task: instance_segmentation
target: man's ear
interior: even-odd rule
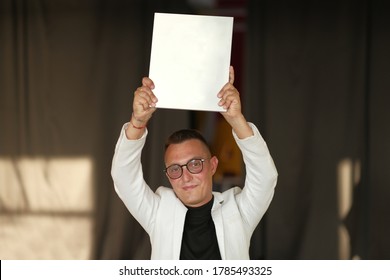
[[[212,174],[214,175],[216,171],[218,166],[218,162],[219,162],[217,157],[215,156],[213,156],[210,160]]]

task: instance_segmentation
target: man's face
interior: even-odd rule
[[[206,159],[203,163],[203,168],[201,172],[197,174],[190,173],[185,166],[182,167],[183,171],[182,176],[177,179],[172,179],[168,176],[170,182],[174,191],[183,204],[190,207],[198,207],[204,205],[212,199],[212,177],[217,169],[218,161],[216,157],[210,157],[210,153],[204,144],[200,141],[196,139],[190,139],[192,140],[187,140],[179,144],[171,144],[167,149],[165,153],[165,161],[166,167],[176,164],[181,165],[187,164],[191,159]]]

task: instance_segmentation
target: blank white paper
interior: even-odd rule
[[[232,17],[155,13],[154,20],[149,76],[153,81],[155,85],[154,93],[158,99],[157,108],[164,108],[209,111],[225,111],[222,107],[218,106],[219,99],[216,95],[228,81],[231,52],[233,21]]]

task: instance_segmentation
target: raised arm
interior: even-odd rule
[[[245,185],[241,193],[237,197],[237,201],[240,206],[241,216],[252,232],[267,209],[273,197],[278,175],[276,168],[267,146],[256,126],[247,122],[242,113],[241,103],[238,90],[233,86],[234,80],[234,69],[230,66],[229,81],[222,89],[217,96],[221,98],[219,105],[226,109],[222,114],[233,130],[235,139],[242,153],[245,165],[246,171]]]
[[[133,112],[129,123],[124,125],[116,145],[113,159],[111,172],[116,192],[131,213],[149,234],[151,227],[152,221],[159,199],[144,180],[141,162],[141,154],[146,140],[147,134],[146,125],[149,120],[156,109],[155,106],[157,100],[152,91],[154,84],[149,78],[143,78],[142,85],[134,92],[133,107]]]

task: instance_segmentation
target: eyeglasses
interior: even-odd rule
[[[174,164],[164,169],[164,172],[172,179],[177,179],[181,177],[183,173],[183,167],[185,166],[190,173],[192,174],[196,174],[200,173],[203,169],[203,163],[206,159],[193,159],[191,160],[185,164],[181,165],[177,164]]]

